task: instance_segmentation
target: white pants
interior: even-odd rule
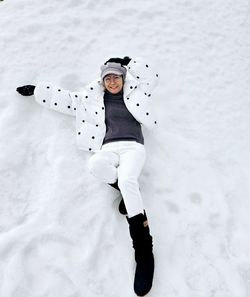
[[[144,210],[143,202],[139,188],[138,180],[145,162],[146,154],[145,149],[143,145],[134,141],[118,141],[105,144],[102,146],[101,150],[97,151],[89,160],[88,166],[91,173],[96,177],[106,183],[112,184],[118,180],[118,185],[122,195],[129,217],[131,217],[143,212]]]

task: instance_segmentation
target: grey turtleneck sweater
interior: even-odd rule
[[[132,115],[128,110],[124,102],[123,95],[123,90],[117,94],[113,94],[105,90],[104,96],[105,114],[106,134],[104,139],[103,144],[116,141],[135,141],[139,143],[144,144],[144,140],[142,132],[141,125]]]

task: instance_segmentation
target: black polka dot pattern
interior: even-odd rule
[[[80,116],[76,122],[80,121],[80,129],[76,131],[76,136],[79,137],[80,145],[88,151],[95,151],[101,142],[100,137],[103,128],[102,117],[106,108],[105,108],[104,103],[98,95],[100,86],[102,88],[102,81],[99,81],[98,84],[91,84],[85,94],[78,92],[70,93],[68,97],[66,96],[66,92],[59,87],[55,87],[45,84],[44,87],[44,95],[39,98],[39,101],[45,106],[49,103],[57,110]],[[153,119],[153,115],[150,108],[151,94],[150,86],[153,86],[150,79],[157,81],[159,74],[155,71],[149,75],[145,73],[151,72],[151,65],[146,62],[143,63],[132,60],[130,65],[128,65],[129,70],[131,67],[131,73],[134,78],[135,79],[126,85],[128,96],[123,96],[132,114],[138,115],[138,122],[147,125],[147,124],[156,125],[157,121]],[[88,115],[93,121],[95,118],[95,123],[90,123],[94,130],[91,134],[91,126],[89,132]],[[74,100],[75,98],[79,100],[87,100],[77,107]],[[48,99],[45,93],[50,94],[52,89],[54,90],[56,95],[54,98],[50,95]],[[137,66],[141,67],[138,72],[137,70]],[[72,112],[77,109],[78,113]],[[98,128],[96,132],[94,127]],[[47,93],[45,89],[51,89],[47,91]],[[87,106],[89,102],[90,107]],[[80,119],[83,117],[87,119]],[[97,95],[95,91],[98,91]],[[73,102],[69,99],[73,99]],[[96,101],[97,105],[94,105]],[[87,113],[85,114],[84,109]]]

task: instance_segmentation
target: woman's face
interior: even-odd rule
[[[119,93],[122,90],[123,86],[123,79],[121,75],[111,74],[109,74],[104,77],[104,85],[105,89],[109,91],[110,93],[115,94]]]

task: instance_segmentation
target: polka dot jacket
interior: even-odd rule
[[[105,123],[104,90],[101,79],[92,82],[88,85],[80,92],[71,92],[52,85],[46,82],[39,82],[36,87],[34,93],[36,101],[43,106],[69,115],[76,116],[76,130],[77,144],[80,149],[88,151],[100,150],[105,135],[106,129]],[[137,121],[150,130],[158,124],[151,110],[152,92],[158,81],[159,75],[150,64],[147,64],[142,58],[137,58],[131,60],[127,67],[128,71],[124,85],[124,101],[127,108]]]

